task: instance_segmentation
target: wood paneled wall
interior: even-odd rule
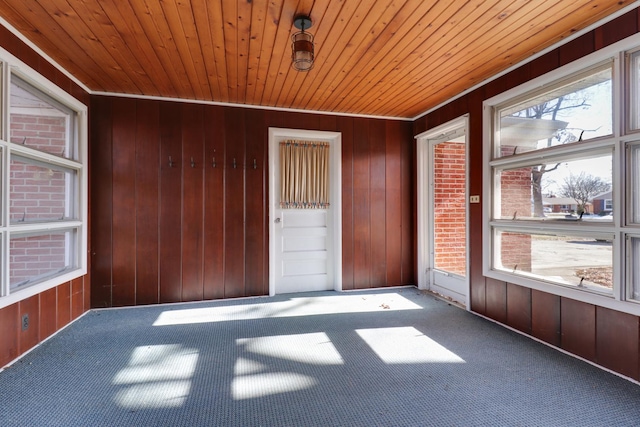
[[[343,288],[348,289],[414,284],[414,164],[412,123],[371,119],[99,96],[93,96],[91,105],[92,183],[92,307],[106,307],[262,295],[268,295],[268,127],[337,131],[342,132]]]
[[[82,314],[89,309],[90,299],[90,285],[89,274],[69,282],[63,283],[56,287],[4,308],[0,309],[0,368],[32,348]],[[46,61],[4,27],[0,24],[0,46],[83,103],[89,105],[89,94],[70,79]],[[29,314],[29,327],[23,331],[21,321],[24,314]]]
[[[0,369],[47,338],[72,321],[76,319],[90,308],[90,285],[88,274],[11,305],[0,310]],[[23,330],[21,322],[23,315],[29,315],[29,327]]]
[[[484,277],[482,273],[482,204],[469,204],[470,239],[469,244],[471,293],[470,298],[472,310],[560,348],[636,380],[640,380],[640,318],[634,316]],[[636,9],[530,62],[415,121],[414,128],[415,135],[465,114],[469,113],[469,190],[471,195],[481,195],[483,186],[482,177],[482,102],[485,100],[636,33],[640,27],[640,13]]]

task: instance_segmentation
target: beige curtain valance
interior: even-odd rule
[[[280,208],[306,209],[326,209],[329,205],[329,144],[321,141],[304,141],[288,140],[280,143],[281,189]]]

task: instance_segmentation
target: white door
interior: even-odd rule
[[[331,290],[341,290],[341,223],[340,166],[341,150],[339,133],[270,128],[269,133],[269,176],[270,222],[269,283],[270,295],[286,293]],[[329,142],[330,146],[330,176],[329,180],[330,192],[328,209],[281,209],[280,204],[280,169],[279,142],[289,139]]]
[[[468,284],[467,273],[468,269],[467,242],[468,227],[466,218],[467,214],[467,175],[466,118],[463,117],[418,137],[419,175],[418,191],[419,199],[419,227],[418,234],[420,274],[419,279],[419,287],[433,291],[467,306]]]

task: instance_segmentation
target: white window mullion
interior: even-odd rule
[[[626,301],[627,285],[625,281],[625,260],[626,244],[623,227],[626,221],[624,196],[626,183],[624,178],[626,173],[625,160],[626,151],[624,142],[619,138],[614,148],[613,163],[613,172],[612,205],[614,228],[616,232],[616,238],[613,243],[613,263],[614,297],[619,301]],[[615,114],[613,118],[618,120],[618,125],[614,127],[621,131],[624,125],[621,119],[621,114]],[[619,105],[620,101],[613,104]],[[621,85],[614,85],[614,87]]]
[[[553,163],[557,158],[570,157],[573,159],[580,159],[581,157],[592,156],[599,153],[604,154],[610,153],[613,146],[617,143],[618,139],[608,137],[600,140],[582,143],[551,147],[544,149],[521,154],[514,156],[504,157],[490,161],[490,166],[497,168],[504,167],[515,168],[521,166],[528,166],[535,162],[544,163]]]

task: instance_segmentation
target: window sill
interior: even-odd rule
[[[580,289],[574,286],[567,286],[555,284],[503,272],[498,270],[490,270],[483,273],[485,277],[512,284],[575,300],[601,307],[633,315],[640,316],[640,303],[635,301],[623,301],[615,298],[613,294],[600,292],[592,288]]]
[[[0,309],[1,309],[16,303],[46,291],[50,289],[71,281],[87,274],[86,270],[80,269],[73,270],[39,283],[24,288],[16,291],[5,297],[0,297]]]

